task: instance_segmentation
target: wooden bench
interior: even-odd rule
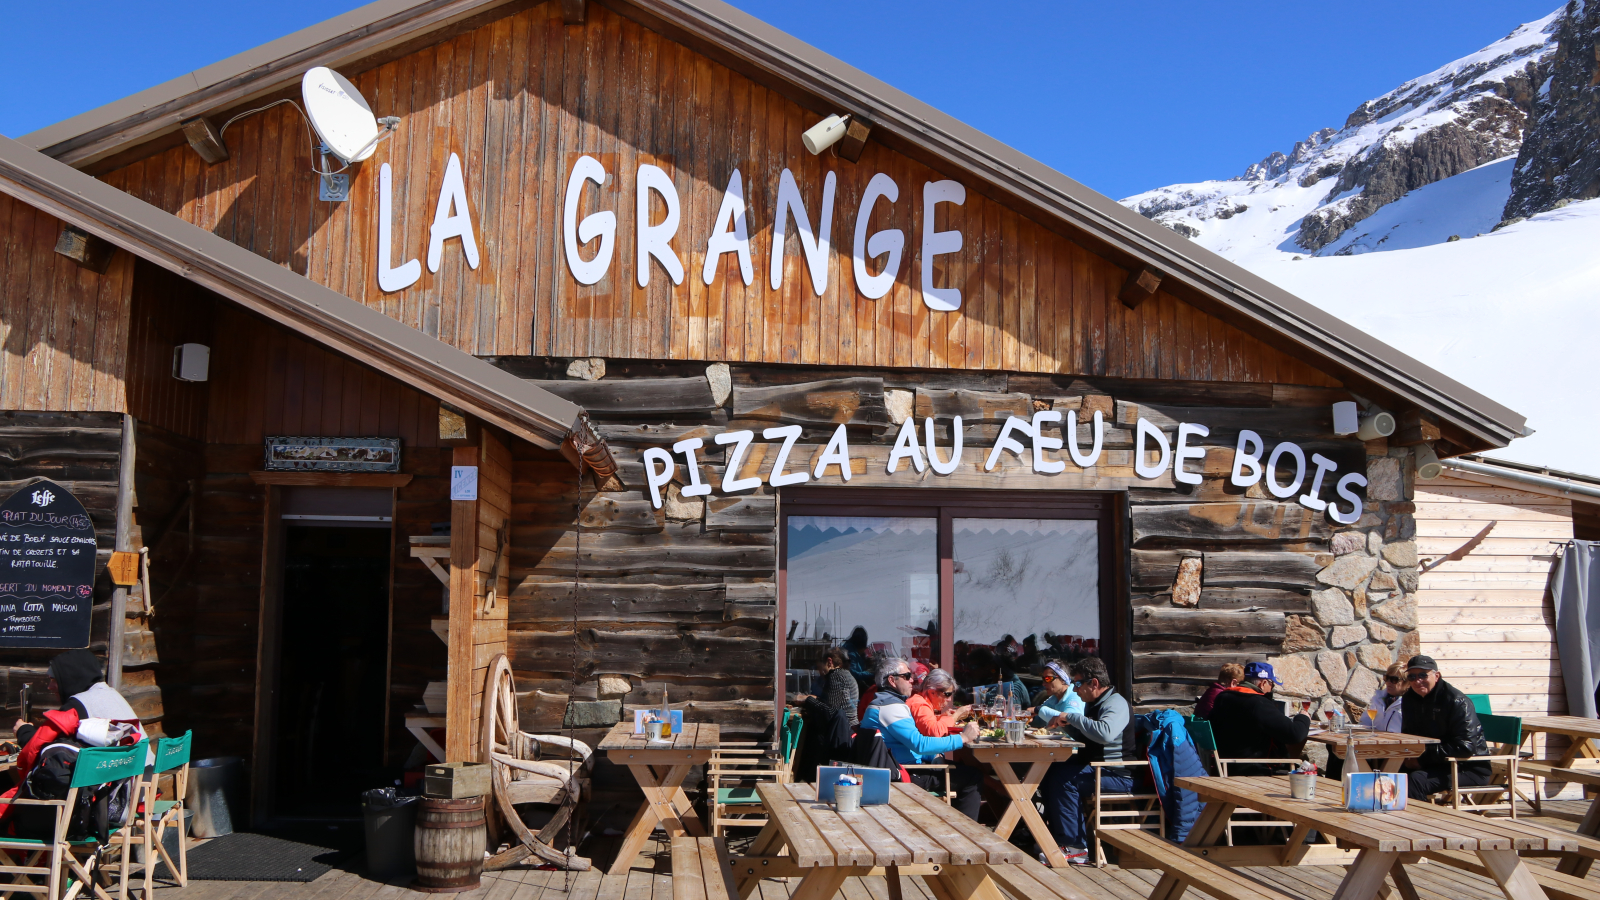
[[[719,837],[678,836],[671,840],[673,900],[738,900],[739,892],[734,882],[729,854],[724,840]]]
[[[1099,889],[1085,880],[1082,885],[1074,884],[1066,872],[1071,870],[1052,870],[1031,857],[1021,863],[1010,865],[999,865],[990,867],[991,877],[1013,896],[1030,900],[1095,900],[1102,896]]]
[[[1190,885],[1218,900],[1293,900],[1292,896],[1254,881],[1234,871],[1197,856],[1151,832],[1127,830],[1101,833],[1100,838],[1125,853],[1142,857],[1177,881],[1177,887],[1167,896],[1167,900],[1178,900]],[[1582,900],[1600,900],[1599,896]]]
[[[1527,866],[1550,900],[1600,900],[1600,882],[1591,882],[1582,877],[1566,874],[1539,866]],[[1495,878],[1474,852],[1440,850],[1436,851],[1425,851],[1422,855],[1433,861],[1492,879]]]

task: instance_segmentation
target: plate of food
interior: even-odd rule
[[[1006,737],[1004,728],[990,728],[981,731],[981,740],[988,742],[1006,742]]]

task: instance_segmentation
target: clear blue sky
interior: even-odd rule
[[[1120,3],[1026,0],[1003,4],[920,0],[736,0],[735,5],[1114,197],[1169,183],[1237,175],[1249,164],[1323,126],[1339,126],[1357,104],[1491,42],[1557,8],[1561,0],[1351,0],[1336,4],[1228,1]],[[6,8],[8,47],[0,62],[0,134],[14,137],[187,72],[360,5],[349,0],[264,0],[222,3],[175,0],[139,3],[88,0],[72,5],[15,2]]]

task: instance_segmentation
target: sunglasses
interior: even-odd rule
[[[1421,671],[1423,672],[1412,673],[1408,673],[1407,678],[1409,681],[1416,682],[1423,682],[1427,680],[1430,671]]]
[[[1401,683],[1406,679],[1396,676],[1386,676],[1385,681],[1390,684],[1396,684]]]
[[[945,697],[951,697],[955,694],[953,690],[943,690],[937,692]]]
[[[913,674],[907,670],[906,672],[896,673],[889,677],[911,680],[913,679]]]

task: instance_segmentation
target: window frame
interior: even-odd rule
[[[957,518],[1042,518],[1095,520],[1099,525],[1100,652],[1116,684],[1131,692],[1131,629],[1127,603],[1119,604],[1116,598],[1126,596],[1125,567],[1117,563],[1126,557],[1127,496],[1113,492],[831,487],[783,487],[778,502],[777,604],[775,624],[774,704],[775,722],[785,703],[787,640],[788,517],[792,516],[908,516],[937,518],[938,606],[940,627],[939,664],[947,667],[954,654],[954,612],[953,520]]]

